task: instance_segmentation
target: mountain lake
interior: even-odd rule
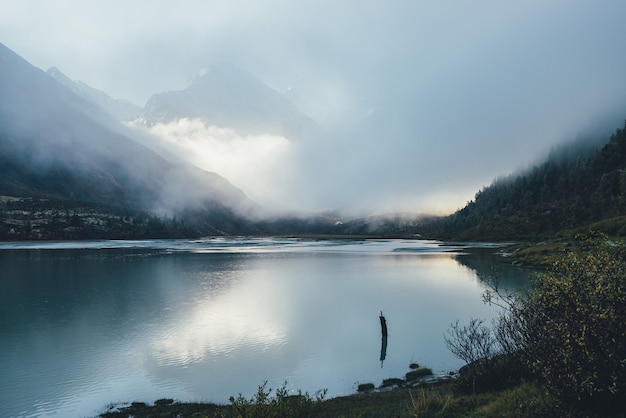
[[[470,318],[494,318],[499,308],[484,304],[481,297],[491,279],[511,289],[529,285],[529,272],[495,260],[496,244],[450,244],[421,240],[324,240],[269,238],[211,238],[196,240],[42,242],[0,243],[0,417],[23,417],[55,415],[73,417],[95,416],[113,406],[135,401],[152,402],[160,398],[228,404],[229,396],[252,396],[265,381],[270,389],[286,385],[289,391],[314,393],[327,388],[326,398],[355,393],[360,383],[381,384],[384,378],[403,378],[412,362],[432,369],[436,375],[444,375],[464,365],[445,348],[444,333],[457,320],[466,325]],[[381,310],[385,316],[388,332],[386,353],[381,353]]]

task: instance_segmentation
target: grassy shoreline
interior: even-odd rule
[[[389,390],[361,393],[320,400],[305,398],[301,395],[290,396],[279,401],[271,399],[264,403],[251,399],[245,405],[239,404],[221,405],[209,403],[179,402],[169,399],[156,400],[152,405],[136,402],[126,407],[104,413],[100,416],[104,418],[135,417],[318,417],[372,418],[389,417],[487,417],[547,417],[560,416],[572,418],[582,416],[572,409],[560,404],[539,385],[532,382],[522,382],[518,385],[499,390],[471,394],[459,389],[453,379],[432,383],[423,383],[410,387],[396,387]]]

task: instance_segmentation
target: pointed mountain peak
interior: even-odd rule
[[[214,126],[231,128],[244,135],[274,134],[294,138],[311,135],[319,130],[314,121],[304,114],[289,100],[253,75],[231,63],[220,62],[201,69],[187,84],[183,90],[166,92],[153,95],[146,104],[140,117],[147,126],[152,126],[158,123],[168,123],[182,118],[199,119]]]

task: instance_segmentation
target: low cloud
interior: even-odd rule
[[[286,137],[266,134],[260,135],[242,135],[230,128],[223,128],[210,125],[199,119],[190,119],[184,118],[166,124],[160,123],[148,128],[137,121],[130,124],[135,128],[146,131],[158,139],[161,148],[180,158],[208,171],[214,172],[226,178],[236,186],[244,191],[246,195],[268,209],[278,209],[277,203],[287,199],[285,183],[292,173],[293,168],[288,161],[292,161],[293,146]]]
[[[267,0],[251,5],[240,0],[228,2],[187,1],[183,9],[170,2],[111,0],[101,4],[64,0],[65,8],[51,2],[4,2],[0,8],[0,35],[5,43],[39,68],[58,66],[73,78],[141,105],[154,93],[180,88],[191,75],[214,62],[229,62],[250,72],[280,93],[292,86],[305,105],[301,108],[322,125],[331,136],[306,143],[297,139],[263,135],[250,136],[188,120],[153,128],[169,151],[227,178],[263,206],[284,209],[367,211],[403,210],[422,212],[450,212],[464,205],[476,192],[491,181],[541,159],[554,145],[578,136],[600,120],[608,120],[601,130],[602,135],[622,125],[626,98],[626,55],[622,53],[626,35],[622,19],[626,11],[626,3],[615,1],[602,3],[556,1],[503,3],[484,1],[453,5],[448,2],[364,1],[357,7],[347,1],[294,2]]]

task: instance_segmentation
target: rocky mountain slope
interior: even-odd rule
[[[94,88],[81,81],[74,81],[72,80],[55,67],[51,67],[47,72],[52,78],[84,99],[98,106],[103,111],[109,114],[119,121],[131,121],[136,119],[139,115],[142,108],[126,100],[115,99],[111,97],[104,92]]]

